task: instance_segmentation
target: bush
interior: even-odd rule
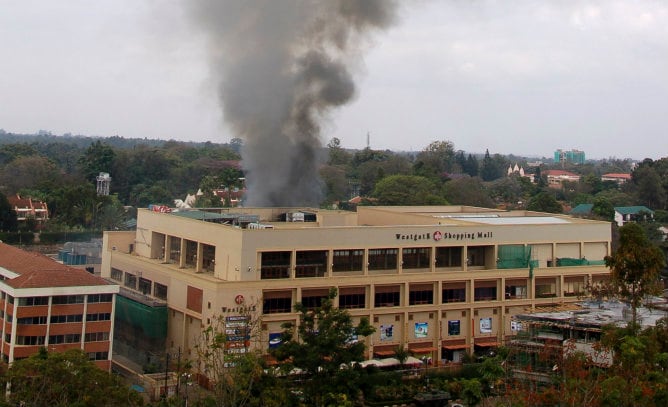
[[[0,232],[0,241],[1,241],[7,244],[14,245],[32,245],[34,242],[34,234],[31,232]]]

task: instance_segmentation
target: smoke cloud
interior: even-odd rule
[[[212,72],[217,84],[224,117],[236,136],[245,140],[242,155],[248,191],[247,206],[317,206],[322,198],[322,188],[318,173],[319,161],[316,154],[322,146],[320,135],[321,125],[331,110],[352,100],[356,91],[352,72],[359,63],[370,33],[386,28],[394,21],[396,6],[395,0],[186,0],[197,26],[202,29],[208,40],[212,64]]]

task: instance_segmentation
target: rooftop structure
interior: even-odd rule
[[[567,162],[577,164],[584,164],[586,160],[585,159],[585,152],[580,150],[575,149],[566,151],[561,149],[559,149],[554,152],[554,161],[557,163],[565,163]]]

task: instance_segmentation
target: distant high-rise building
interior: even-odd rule
[[[569,151],[565,151],[561,149],[559,149],[554,152],[554,161],[557,162],[565,163],[567,162],[577,164],[585,164],[585,152],[583,151],[574,149]]]

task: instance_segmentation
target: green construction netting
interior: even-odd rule
[[[167,323],[168,311],[167,306],[153,307],[137,302],[123,296],[117,295],[115,312],[117,320],[131,326],[136,330],[141,331],[146,337],[153,338],[165,338],[167,334]]]
[[[523,245],[500,245],[498,248],[498,252],[497,269],[526,268],[530,266],[531,248]]]
[[[589,265],[590,263],[589,261],[584,258],[557,258],[556,265],[559,267],[578,266]]]

